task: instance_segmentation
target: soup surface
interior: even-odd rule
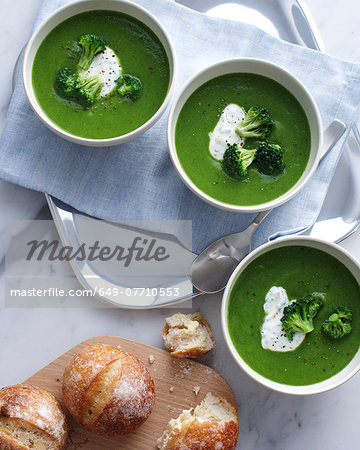
[[[169,65],[166,53],[160,41],[148,27],[127,15],[110,11],[97,10],[79,14],[63,22],[48,34],[40,46],[34,60],[32,76],[33,85],[39,104],[50,119],[67,132],[81,137],[98,139],[115,137],[129,133],[142,125],[154,115],[164,101],[169,85]],[[141,79],[143,90],[138,100],[130,102],[118,95],[103,98],[86,109],[77,103],[59,96],[55,90],[54,83],[56,75],[61,68],[68,67],[75,73],[81,50],[78,41],[81,36],[89,33],[101,36],[109,47],[117,54],[124,74],[131,74]]]
[[[289,190],[303,174],[309,158],[311,140],[308,120],[300,104],[290,92],[278,83],[266,77],[248,73],[236,73],[225,75],[212,79],[200,87],[188,98],[179,115],[175,133],[175,142],[177,154],[181,165],[188,176],[198,188],[216,200],[235,205],[254,205],[269,201],[280,196]],[[262,175],[252,166],[248,169],[248,175],[242,180],[235,180],[226,175],[222,168],[221,162],[213,158],[209,151],[209,132],[213,131],[223,110],[230,104],[236,104],[248,110],[251,106],[258,105],[268,110],[274,122],[274,127],[268,142],[280,145],[285,152],[284,157],[285,171],[277,177]],[[248,148],[255,148],[257,143],[254,139],[247,139],[244,146]]]
[[[227,312],[229,331],[233,343],[240,356],[253,370],[274,381],[290,385],[307,385],[323,381],[341,371],[352,359],[359,348],[360,338],[360,288],[350,271],[333,257],[319,250],[308,247],[296,246],[289,246],[272,250],[256,258],[242,273],[236,282],[231,293]],[[264,303],[266,294],[272,286],[282,286],[287,292],[289,299],[299,298],[314,292],[321,292],[325,294],[322,307],[314,319],[314,330],[307,334],[300,346],[293,351],[285,352],[271,351],[262,347],[260,330],[264,320]],[[326,336],[322,330],[322,323],[341,305],[347,305],[353,312],[352,333],[342,339],[334,340]]]

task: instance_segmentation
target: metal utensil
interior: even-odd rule
[[[219,239],[214,242],[205,249],[196,257],[191,266],[190,277],[195,288],[204,293],[215,293],[224,289],[231,274],[240,261],[250,252],[253,233],[261,222],[267,217],[271,210],[267,210],[259,213],[247,228],[241,232],[229,235]],[[322,159],[345,132],[346,126],[342,121],[335,119],[324,132],[323,146],[321,154]]]

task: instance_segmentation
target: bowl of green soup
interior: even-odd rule
[[[265,244],[254,251],[241,262],[232,275],[223,294],[221,318],[224,337],[231,354],[238,365],[256,381],[271,389],[285,393],[302,395],[319,393],[335,388],[357,373],[360,367],[360,265],[347,251],[337,245],[309,237],[286,237]]]
[[[84,0],[71,3],[57,10],[40,25],[31,38],[25,52],[23,66],[23,82],[28,99],[33,109],[44,124],[61,137],[79,144],[91,146],[112,146],[128,141],[140,135],[152,126],[164,112],[172,94],[176,69],[175,52],[169,36],[160,22],[144,8],[127,0]]]
[[[310,179],[317,167],[320,157],[323,131],[319,111],[311,95],[298,79],[280,67],[267,61],[251,58],[242,58],[223,61],[204,69],[187,82],[177,97],[171,109],[168,124],[168,141],[171,159],[183,182],[198,196],[212,205],[234,212],[257,212],[275,207],[287,201],[300,191]]]

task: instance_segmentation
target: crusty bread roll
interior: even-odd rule
[[[108,435],[119,435],[134,431],[147,419],[153,409],[155,398],[154,384],[148,370],[138,358],[115,347],[103,344],[97,344],[85,348],[74,356],[65,370],[63,378],[63,395],[65,404],[72,416],[85,428],[96,433]]]
[[[171,419],[163,435],[157,440],[159,450],[197,450],[201,449],[206,450],[235,450],[238,437],[238,422],[236,409],[224,398],[218,395],[208,393],[203,401],[193,410],[184,410],[177,419]]]
[[[205,354],[215,347],[216,343],[210,326],[202,314],[197,312],[198,313],[188,314],[177,313],[172,316],[165,319],[166,323],[162,331],[162,336],[165,346],[170,352],[172,356],[181,357],[188,357],[192,358],[201,356]]]
[[[58,400],[50,393],[44,389],[38,387],[18,384],[20,385],[9,386],[0,390],[0,450],[25,450],[32,449],[40,450],[51,449],[64,449],[68,433],[65,414]]]

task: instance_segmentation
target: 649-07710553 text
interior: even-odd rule
[[[117,297],[120,295],[124,295],[129,297],[138,296],[146,296],[150,297],[157,296],[163,297],[167,296],[172,297],[177,297],[181,294],[179,288],[175,287],[166,287],[168,288],[160,287],[147,288],[139,287],[122,289],[114,287],[112,288],[99,288],[95,287],[94,289],[72,289],[66,290],[55,287],[51,287],[46,289],[31,288],[29,289],[10,289],[9,294],[12,297],[76,297],[87,296],[92,297],[97,295],[110,297],[112,296]]]

